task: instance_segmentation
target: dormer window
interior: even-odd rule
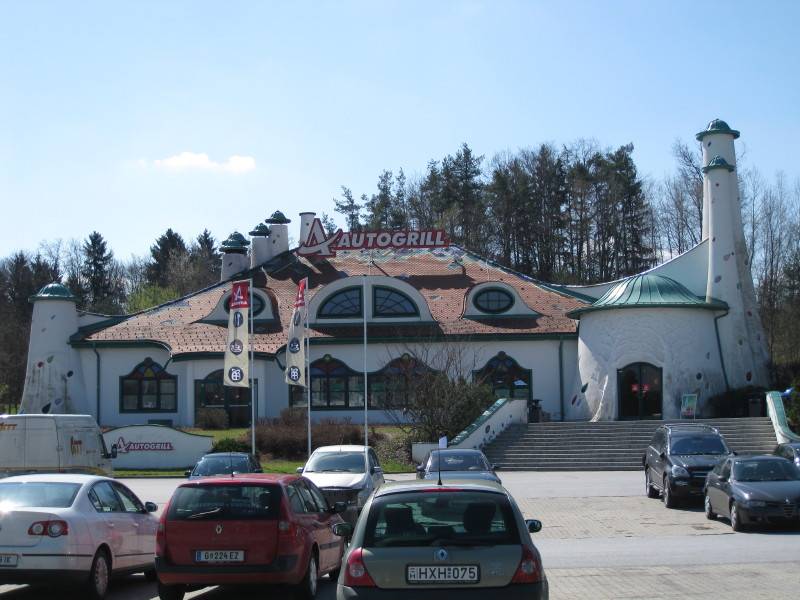
[[[358,317],[362,317],[362,296],[360,287],[352,287],[341,291],[333,295],[322,304],[317,314],[318,318],[327,318],[332,319],[339,318]]]
[[[265,305],[264,301],[259,294],[253,294],[252,301],[253,306],[252,311],[253,316],[259,315],[264,309]],[[224,303],[224,309],[226,313],[230,312],[231,295],[229,294],[226,299]]]
[[[419,316],[419,311],[415,303],[406,295],[394,289],[380,286],[375,286],[373,289],[373,315],[376,317],[414,317]]]
[[[497,288],[492,288],[481,291],[474,296],[473,303],[477,309],[483,312],[491,314],[500,314],[509,310],[514,305],[514,299],[510,293],[504,290]]]

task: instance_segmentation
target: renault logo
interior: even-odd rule
[[[441,561],[445,561],[448,557],[448,552],[443,548],[439,548],[441,549],[436,550],[434,554],[434,560]]]
[[[217,524],[215,530],[216,534],[222,534],[223,530],[223,526],[221,524]]]

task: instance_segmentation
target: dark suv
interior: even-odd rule
[[[716,428],[707,425],[695,424],[668,424],[658,427],[643,457],[643,464],[645,475],[645,489],[648,497],[655,498],[661,495],[666,507],[673,508],[678,500],[693,497],[701,498],[707,474],[724,458],[732,454],[723,437]]]

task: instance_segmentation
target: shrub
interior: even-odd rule
[[[787,401],[785,403],[787,418],[792,431],[796,433],[800,433],[800,377],[794,381],[793,390]]]
[[[244,452],[249,453],[251,450],[250,442],[243,438],[224,438],[216,441],[212,447],[212,452]]]
[[[201,408],[196,412],[195,426],[202,429],[222,430],[228,428],[229,421],[227,413],[224,409],[208,408]]]

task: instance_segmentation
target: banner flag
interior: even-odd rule
[[[306,359],[305,352],[307,310],[305,293],[308,281],[305,277],[299,284],[294,305],[294,309],[289,329],[287,343],[285,380],[288,385],[306,386],[305,363]]]
[[[249,289],[249,280],[234,281],[229,303],[229,319],[227,341],[224,357],[224,386],[249,388],[248,348],[249,344],[248,324],[250,304]]]

